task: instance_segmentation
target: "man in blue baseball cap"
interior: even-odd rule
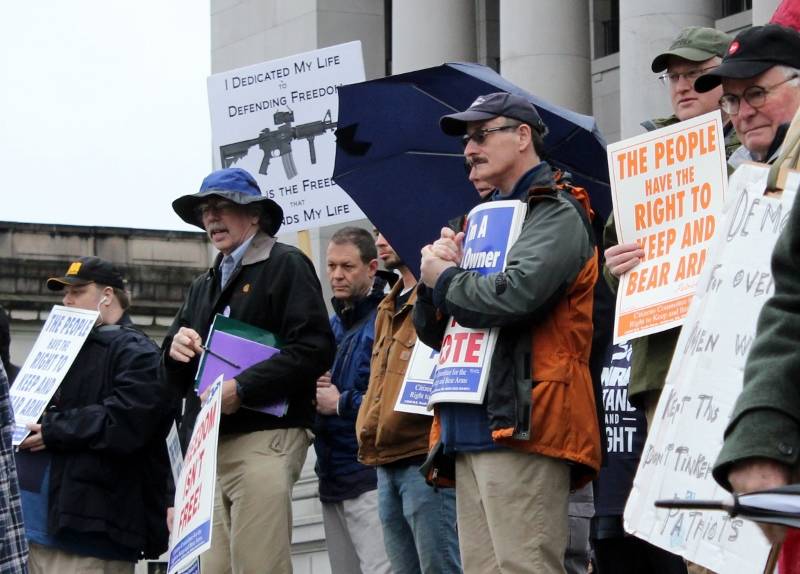
[[[204,180],[198,193],[177,198],[172,207],[183,220],[204,230],[219,253],[212,267],[193,281],[164,343],[164,362],[168,378],[188,393],[182,431],[187,439],[201,404],[192,390],[202,346],[217,312],[271,332],[282,342],[280,353],[249,368],[223,383],[215,510],[211,549],[201,556],[202,572],[291,572],[291,491],[300,474],[310,442],[317,379],[333,364],[334,344],[319,281],[311,261],[297,249],[274,240],[283,219],[280,205],[263,195],[251,174],[239,168],[229,168],[213,172]],[[288,410],[282,418],[249,409],[282,399],[288,400]]]

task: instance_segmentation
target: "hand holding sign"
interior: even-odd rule
[[[645,255],[644,251],[638,243],[629,243],[625,244],[619,244],[608,248],[605,252],[605,256],[606,264],[609,270],[615,277],[619,277],[639,264],[643,259]]]

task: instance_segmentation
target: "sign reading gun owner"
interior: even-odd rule
[[[769,549],[767,542],[754,523],[716,511],[656,509],[653,502],[659,499],[723,499],[726,494],[711,476],[712,466],[722,446],[723,434],[742,386],[745,361],[756,330],[756,321],[761,308],[773,291],[770,261],[775,242],[788,217],[791,202],[787,191],[782,200],[762,196],[767,174],[767,166],[742,165],[730,179],[732,200],[728,205],[681,333],[624,514],[626,530],[651,543],[717,572],[762,573]]]
[[[295,231],[346,222],[365,217],[363,213],[343,190],[332,181],[335,156],[335,140],[333,132],[337,128],[339,86],[364,81],[365,77],[360,41],[343,44],[212,75],[207,79],[215,168],[240,167],[254,175],[263,193],[282,206],[284,215],[282,231]]]
[[[727,185],[727,173],[720,112],[716,111],[607,146],[614,216],[619,244],[638,242],[644,252],[643,262],[621,277],[617,295],[614,338],[615,343],[681,326],[708,255],[707,251],[718,224],[718,216],[724,203]]]
[[[477,329],[464,327],[450,317],[443,337],[428,408],[432,409],[434,404],[440,402],[451,402],[481,404],[486,390],[490,363],[500,328]],[[519,200],[504,200],[484,203],[472,209],[467,218],[461,267],[484,276],[500,273],[505,270],[509,250],[520,234],[528,206]]]
[[[37,422],[66,374],[95,324],[98,316],[98,312],[58,306],[53,307],[31,351],[28,355],[10,390],[10,396],[15,416],[15,423],[12,444],[17,447],[29,433],[26,424]]]
[[[211,387],[211,391],[196,420],[176,486],[175,505],[172,533],[172,545],[169,551],[168,574],[185,571],[211,544],[217,452],[221,405],[221,384],[224,377],[221,374]]]

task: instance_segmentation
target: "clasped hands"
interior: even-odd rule
[[[462,260],[463,250],[464,232],[457,233],[448,227],[443,227],[439,238],[432,244],[425,245],[421,251],[421,280],[426,286],[433,288],[442,272],[451,267],[458,266]]]

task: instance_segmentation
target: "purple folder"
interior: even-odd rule
[[[221,374],[225,380],[233,378],[250,366],[268,359],[280,352],[277,348],[240,336],[216,329],[212,326],[207,345],[211,352],[204,352],[199,369],[197,391],[198,395],[202,394]],[[288,408],[288,403],[285,399],[259,407],[242,407],[280,417],[285,415]]]

